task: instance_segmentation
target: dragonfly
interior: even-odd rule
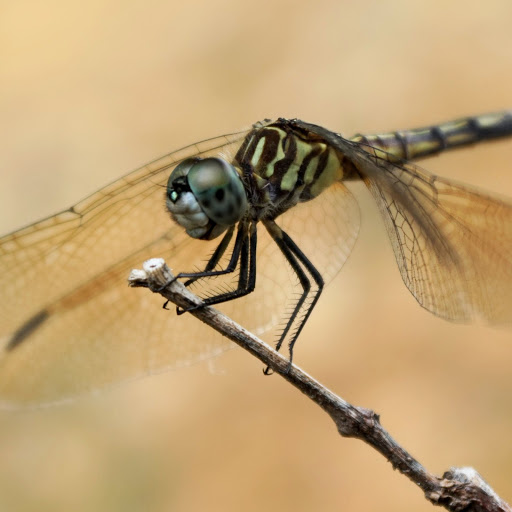
[[[368,187],[382,214],[403,281],[422,308],[454,322],[482,321],[492,326],[512,322],[512,200],[430,173],[411,162],[443,151],[512,135],[512,110],[469,117],[417,129],[345,138],[331,130],[296,119],[264,120],[249,129],[200,142],[171,153],[115,181],[70,208],[0,238],[0,403],[11,406],[59,402],[134,378],[190,364],[226,350],[231,344],[189,315],[178,316],[162,308],[161,297],[127,286],[128,273],[150,257],[164,257],[191,289],[201,295],[205,305],[216,305],[257,335],[272,331],[278,350],[285,342],[290,352],[319,299],[324,286],[337,274],[353,249],[360,227],[359,207],[347,184],[360,180]]]

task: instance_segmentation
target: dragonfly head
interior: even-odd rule
[[[184,228],[189,235],[194,238],[209,240],[216,238],[230,226],[239,221],[247,211],[247,200],[245,190],[239,172],[231,164],[220,158],[212,157],[207,159],[190,158],[183,161],[173,170],[168,180],[166,196],[166,205],[174,220]]]

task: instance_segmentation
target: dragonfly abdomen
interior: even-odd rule
[[[407,160],[416,159],[439,153],[445,150],[468,145],[481,141],[512,135],[512,111],[503,112],[463,118],[457,120],[422,128],[402,131],[389,132],[384,134],[364,135],[358,134],[350,139],[351,141],[368,145],[375,149],[379,149],[387,155],[379,154],[379,156],[390,160]]]

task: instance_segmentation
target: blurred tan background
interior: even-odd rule
[[[185,144],[238,129],[264,117],[299,117],[347,134],[407,128],[512,106],[512,4],[507,0],[480,3],[432,1],[350,2],[346,0],[241,2],[233,0],[193,1],[22,1],[0,2],[0,232],[6,232],[70,205],[133,168]],[[433,510],[421,492],[369,447],[356,440],[341,439],[328,418],[278,377],[262,378],[261,364],[237,348],[210,363],[142,380],[68,407],[0,417],[0,511],[188,511]],[[375,409],[392,435],[430,470],[439,474],[453,466],[473,465],[505,499],[512,502],[512,332],[451,325],[422,310],[403,285],[378,214],[369,195],[362,194],[362,233],[351,258],[326,292],[300,340],[294,361],[351,403]],[[512,196],[512,140],[434,158],[421,164],[430,170]]]

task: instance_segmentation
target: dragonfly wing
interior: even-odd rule
[[[374,197],[383,216],[403,280],[419,303],[433,313],[450,320],[463,322],[479,320],[489,324],[504,324],[512,322],[512,205],[510,201],[449,179],[438,177],[410,163],[395,164],[368,152],[354,150],[351,156]]]
[[[191,265],[202,266],[215,243],[195,242],[170,220],[164,205],[166,181],[172,168],[181,160],[194,155],[204,156],[235,151],[247,132],[242,132],[209,140],[170,154],[120,179],[69,209],[0,239],[0,400],[6,402],[50,402],[96,389],[137,376],[189,363],[221,350],[228,344],[219,338],[210,343],[199,323],[186,318],[177,320],[174,312],[162,311],[162,298],[154,297],[145,290],[129,289],[126,281],[130,270],[151,257],[163,257],[178,270],[189,269]]]
[[[276,219],[277,224],[291,237],[322,275],[327,284],[340,270],[347,259],[354,245],[359,232],[360,222],[359,207],[354,197],[342,183],[335,183],[314,200],[297,205]],[[262,225],[258,231],[258,246],[256,290],[247,296],[218,306],[221,310],[251,331],[260,336],[267,333],[264,339],[271,343],[276,342],[301,291],[297,277],[291,267]]]
[[[164,205],[165,186],[172,168],[184,158],[215,155],[233,156],[246,132],[202,142],[171,154],[120,179],[69,209],[0,239],[0,401],[4,404],[36,404],[57,402],[141,376],[187,365],[225,350],[231,343],[189,315],[177,317],[175,312],[162,309],[163,299],[142,289],[132,289],[127,286],[128,272],[150,257],[163,257],[177,272],[202,269],[219,241],[195,241],[170,220]],[[340,182],[323,193],[321,199],[298,205],[277,220],[329,281],[339,270],[350,253],[359,229],[359,211],[355,199]],[[285,320],[287,309],[297,290],[296,276],[265,229],[259,229],[256,291],[246,297],[223,304],[219,308],[249,329],[260,335]],[[237,277],[235,273],[222,280],[198,280],[191,289],[204,295],[236,285]]]

